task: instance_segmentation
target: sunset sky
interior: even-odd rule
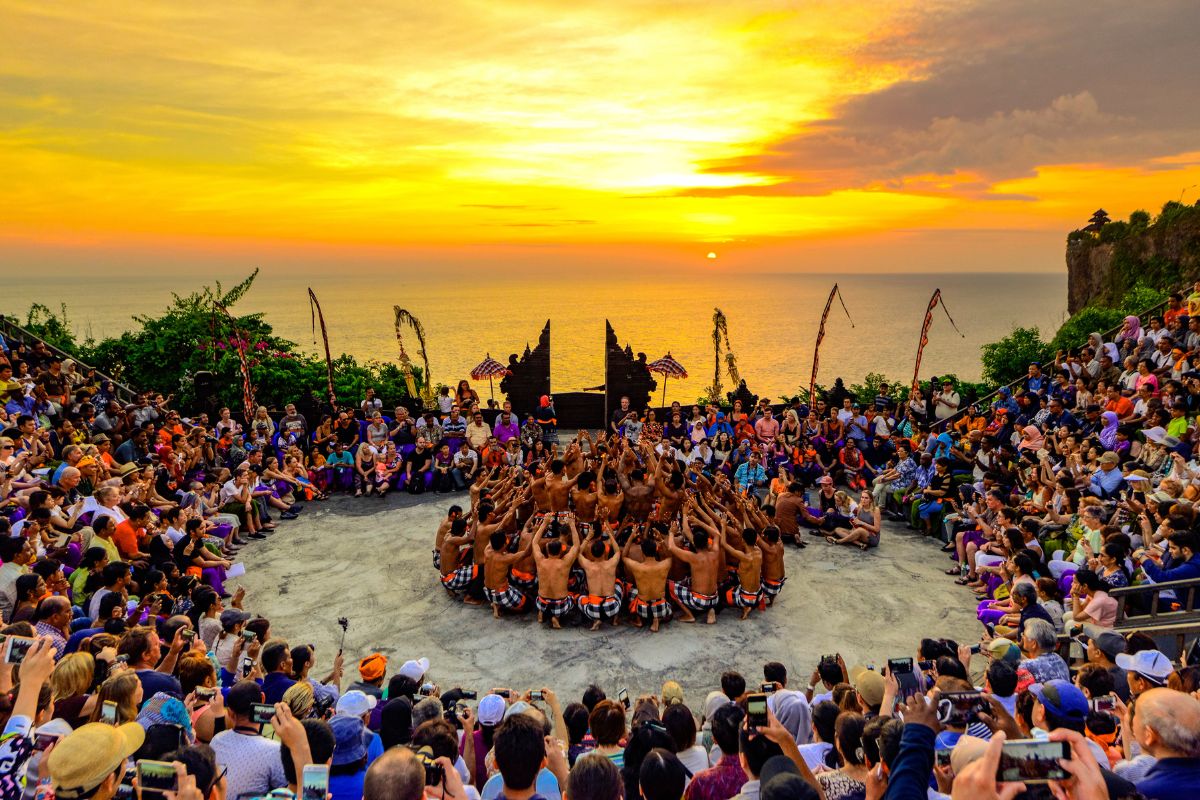
[[[0,0],[0,261],[67,268],[88,264],[331,263],[564,265],[655,264],[716,270],[1061,270],[1064,235],[1102,205],[1115,217],[1176,198],[1200,198],[1199,5],[1195,0],[955,2],[714,2],[511,0],[199,3]]]

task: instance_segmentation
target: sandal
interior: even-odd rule
[[[970,581],[965,577],[961,577],[955,581],[955,584],[962,586],[967,586]]]
[[[961,571],[957,568],[952,568],[944,571],[944,574],[949,575],[959,575]]]
[[[951,542],[942,547],[940,551],[949,553],[954,552],[956,548],[955,542]]]
[[[865,543],[861,543],[861,542],[857,544],[857,545],[860,550],[860,551],[865,552],[868,550],[868,545]]]

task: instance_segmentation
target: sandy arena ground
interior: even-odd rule
[[[474,607],[450,600],[440,586],[430,556],[437,525],[451,504],[469,499],[464,495],[391,496],[383,500],[340,498],[322,504],[310,503],[298,521],[280,523],[277,533],[242,550],[248,575],[230,585],[246,585],[248,609],[271,619],[273,635],[316,645],[316,676],[326,675],[342,634],[335,620],[343,615],[351,621],[345,644],[347,670],[342,688],[358,678],[355,661],[376,650],[389,656],[389,675],[407,658],[428,657],[431,675],[444,689],[454,685],[485,691],[500,686],[522,689],[548,686],[576,698],[593,681],[611,694],[624,685],[632,696],[657,692],[666,678],[680,680],[694,709],[726,669],[740,670],[751,684],[760,680],[763,662],[781,660],[797,682],[805,682],[821,654],[841,651],[848,665],[912,654],[922,635],[975,641],[978,634],[971,595],[942,573],[950,563],[933,542],[888,522],[881,547],[864,554],[853,548],[834,547],[811,535],[806,549],[787,548],[788,581],[774,607],[743,622],[730,611],[721,612],[716,625],[669,623],[657,635],[625,625],[593,633],[582,627],[540,628],[534,615],[494,620],[488,607]]]

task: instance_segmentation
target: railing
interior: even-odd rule
[[[972,404],[966,405],[975,405],[982,409],[986,408],[985,404],[989,402],[998,395],[1001,388],[1006,388],[1010,391],[1024,382],[1026,376],[1021,376],[998,388],[983,397],[979,398]],[[967,408],[960,406],[959,410],[945,419],[937,421],[931,424],[931,430],[953,423],[966,413]],[[1166,307],[1168,300],[1164,300],[1136,314],[1142,319],[1161,311]],[[1102,339],[1106,342],[1111,340],[1123,327],[1123,323],[1101,333]]]
[[[74,355],[56,347],[35,334],[19,326],[14,319],[0,314],[0,330],[7,339],[20,339],[27,345],[37,342],[41,342],[53,353],[64,359],[72,359],[81,370],[85,372],[96,369],[83,363]],[[119,397],[126,402],[133,402],[137,396],[137,391],[98,370],[94,371],[99,380],[112,382]]]
[[[1193,623],[1200,626],[1200,615],[1196,608],[1196,596],[1200,588],[1200,578],[1124,587],[1111,590],[1109,595],[1118,601],[1117,628],[1177,623]],[[1162,600],[1161,593],[1171,591],[1175,596],[1174,600]],[[1133,607],[1134,614],[1130,613],[1130,600],[1141,601]],[[1144,605],[1148,600],[1149,606],[1147,611]]]

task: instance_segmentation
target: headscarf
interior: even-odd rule
[[[1135,315],[1130,315],[1125,318],[1123,328],[1118,334],[1118,339],[1128,339],[1136,343],[1140,341],[1143,336],[1143,331],[1141,327],[1139,317]]]
[[[773,712],[780,723],[797,742],[802,744],[807,742],[811,731],[811,712],[808,703],[801,701],[797,692],[785,691],[774,695]]]
[[[1099,434],[1099,439],[1101,444],[1105,450],[1114,450],[1116,445],[1116,433],[1119,426],[1119,419],[1117,413],[1110,411],[1105,411],[1102,415],[1103,427]]]
[[[1111,342],[1105,342],[1101,333],[1097,332],[1093,332],[1088,336],[1089,343],[1096,351],[1097,361],[1102,353],[1108,354],[1115,364],[1120,365],[1120,356],[1119,351],[1115,344]]]
[[[711,721],[713,716],[719,708],[731,702],[723,692],[719,691],[712,691],[706,696],[704,704],[704,719],[706,727],[711,727]]]
[[[550,405],[549,396],[547,395],[542,395],[539,401],[539,406],[544,409]]]
[[[1022,430],[1022,440],[1018,445],[1018,449],[1026,449],[1035,451],[1044,448],[1045,442],[1044,437],[1040,429],[1032,425],[1027,425]]]
[[[936,444],[934,452],[934,460],[945,457],[949,457],[953,446],[953,437],[947,432],[943,432],[936,437]]]

